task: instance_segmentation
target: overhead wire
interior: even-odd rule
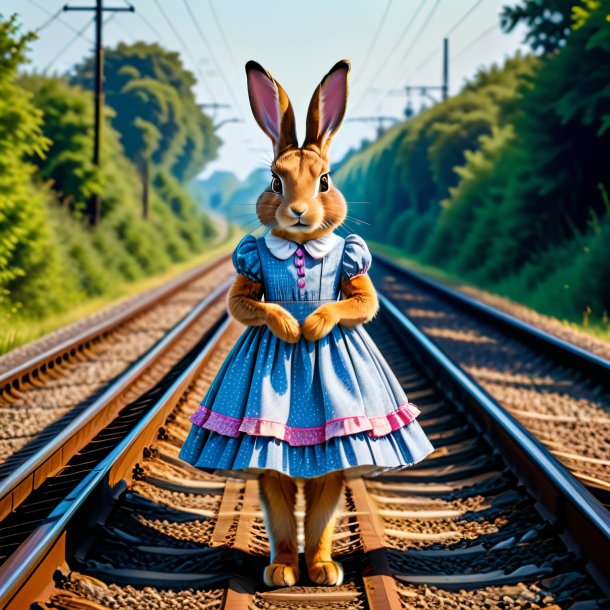
[[[358,83],[363,77],[370,60],[372,53],[381,31],[389,13],[389,11],[394,0],[388,0],[375,32],[367,49],[364,55],[364,62],[359,68],[358,73],[360,77],[354,80]]]
[[[493,32],[499,30],[497,21],[491,26],[483,31],[481,34],[471,41],[464,47],[457,52],[453,57],[453,62],[459,58],[463,55],[480,41],[486,37]]]
[[[436,1],[420,26],[413,39],[411,44],[401,57],[399,64],[403,63],[411,53],[417,42],[426,30],[438,8],[442,0],[436,0]],[[386,90],[377,102],[376,107],[380,106],[383,101],[396,86],[399,81],[395,81],[394,85]]]
[[[231,46],[228,42],[227,38],[225,35],[224,29],[218,16],[212,0],[208,0],[209,7],[224,44],[231,63],[236,72],[240,74],[240,69],[238,65]]]
[[[156,37],[159,41],[165,44],[164,37],[158,29],[148,20],[143,11],[135,10],[136,14]]]
[[[243,119],[243,113],[236,95],[235,95],[231,86],[220,64],[216,58],[212,50],[212,46],[209,44],[199,23],[193,12],[188,0],[184,0],[185,6],[190,16],[200,38],[204,46],[208,52],[218,71],[220,76],[224,83],[226,88],[236,107],[238,113]]]
[[[63,12],[63,8],[61,8],[54,14],[52,14],[50,18],[44,21],[41,25],[34,29],[35,32],[38,33],[45,29],[47,27],[52,23],[58,19],[59,17]]]
[[[47,72],[60,57],[81,37],[85,30],[92,26],[95,21],[95,17],[92,17],[81,29],[77,31],[75,35],[64,45],[48,63],[43,70],[43,72]]]
[[[83,31],[73,26],[68,22],[56,16],[57,21],[80,37],[86,40],[90,43],[93,43],[92,39],[84,35]],[[52,12],[35,0],[26,0],[31,4],[52,18],[56,15]],[[61,10],[63,11],[63,7]]]
[[[449,38],[450,35],[457,30],[462,23],[482,4],[483,0],[476,0],[474,4],[459,18],[449,30],[445,33],[444,38]],[[438,44],[412,71],[406,80],[409,80],[426,65],[430,62],[433,57],[441,50],[443,44]]]
[[[201,84],[205,86],[214,104],[217,101],[212,88],[207,86],[206,78],[187,45],[186,46],[182,38],[176,29],[174,25],[163,8],[159,0],[154,0],[154,2],[165,21],[178,41],[181,47],[193,64],[194,68],[201,80]]]
[[[447,32],[444,37],[449,37],[472,13],[482,4],[483,0],[477,0],[474,4]]]
[[[417,43],[419,39],[423,34],[429,25],[432,18],[436,12],[442,0],[436,0],[435,4],[432,7],[416,34],[413,38],[411,44],[407,50],[403,54],[400,59],[398,63],[403,64],[409,56]]]
[[[381,66],[380,70],[376,72],[372,80],[365,91],[361,95],[354,107],[354,112],[359,109],[366,95],[366,91],[372,89],[380,75],[388,64],[388,61],[392,56],[412,27],[427,0],[421,0],[411,18],[401,32],[395,43],[379,65]]]

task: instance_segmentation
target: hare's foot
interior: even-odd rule
[[[320,477],[308,480],[305,484],[306,514],[305,519],[305,554],[309,576],[312,581],[319,585],[340,585],[343,580],[343,571],[339,563],[332,560],[332,539],[334,528],[336,508],[341,496],[343,485],[343,475],[339,472],[334,472]]]
[[[296,521],[294,513],[297,488],[294,480],[287,476],[275,471],[265,471],[259,478],[261,506],[270,541],[270,565],[265,568],[264,575],[264,581],[267,586],[274,587],[293,586],[298,580],[298,555]]]
[[[344,573],[340,562],[332,561],[319,561],[308,565],[308,571],[310,579],[318,585],[338,586],[343,583]]]
[[[279,587],[294,586],[297,582],[299,578],[298,567],[289,563],[283,563],[282,558],[278,557],[275,561],[265,568],[264,573],[264,582],[269,587]]]

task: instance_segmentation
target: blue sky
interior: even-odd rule
[[[441,78],[441,38],[450,34],[450,94],[458,92],[465,80],[482,67],[502,60],[522,47],[523,30],[507,35],[500,32],[498,14],[509,0],[315,0],[305,2],[264,0],[129,0],[137,13],[117,13],[105,23],[105,45],[141,40],[155,41],[180,53],[186,66],[200,79],[195,92],[199,101],[231,104],[231,108],[216,111],[215,122],[238,117],[243,122],[226,124],[218,131],[224,142],[218,159],[206,168],[204,176],[219,168],[233,171],[242,177],[271,158],[271,145],[252,118],[247,97],[244,64],[249,58],[261,62],[287,90],[296,112],[299,137],[303,138],[306,109],[313,91],[321,78],[338,59],[347,58],[352,61],[351,86],[347,117],[384,116],[402,117],[406,103],[404,85],[439,85]],[[25,29],[43,28],[29,55],[34,69],[63,73],[91,50],[94,33],[90,13],[67,12],[50,21],[68,0],[0,0],[0,14],[18,13]],[[345,122],[334,141],[331,158],[338,158],[351,147],[376,133],[372,123]],[[105,7],[126,6],[127,0],[105,0]],[[92,5],[94,0],[72,0],[72,5]],[[412,99],[416,110],[422,104],[417,95]],[[77,37],[72,28],[83,31],[83,37]]]

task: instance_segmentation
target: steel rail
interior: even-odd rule
[[[564,541],[587,565],[592,577],[606,594],[610,594],[610,513],[540,442],[499,405],[496,401],[447,355],[385,296],[379,295],[383,310],[390,314],[397,328],[397,334],[458,406],[474,418],[475,425],[501,453],[509,466],[539,504],[545,517],[563,531],[560,535]]]
[[[55,545],[59,544],[63,547],[66,543],[64,536],[69,524],[87,510],[87,501],[93,498],[102,498],[109,502],[113,494],[125,488],[124,479],[131,474],[135,460],[142,459],[142,449],[153,441],[163,423],[195,376],[207,363],[213,350],[232,324],[225,314],[222,322],[205,347],[174,381],[151,407],[143,418],[111,452],[98,464],[91,471],[53,511],[41,526],[35,530],[21,547],[0,568],[0,608],[15,610],[26,607],[42,590],[36,591],[29,580],[33,573],[42,567],[41,573],[37,574],[36,581],[40,586],[51,581],[53,572],[58,565],[51,560],[50,565],[43,566],[46,557],[54,557],[53,552]],[[29,583],[26,599],[19,596],[20,591]],[[221,285],[215,292],[217,296],[225,287]],[[89,520],[85,514],[84,521]]]
[[[380,264],[413,282],[439,295],[467,312],[476,314],[477,318],[491,323],[521,340],[532,347],[543,352],[545,356],[572,368],[584,371],[591,378],[605,387],[610,387],[610,361],[569,342],[561,339],[516,317],[501,311],[476,299],[415,272],[383,255],[376,253],[375,260]]]
[[[123,393],[145,374],[149,367],[170,349],[180,337],[184,335],[206,309],[225,294],[232,280],[229,279],[214,290],[202,300],[156,344],[137,360],[97,397],[95,401],[73,420],[55,437],[31,456],[8,476],[0,482],[0,520],[4,519],[10,512],[14,510],[36,489],[48,478],[54,475],[68,462],[71,457],[91,440],[95,434],[113,419],[119,406],[115,404]]]
[[[603,507],[547,450],[504,410],[391,302],[381,294],[382,317],[386,315],[406,349],[414,354],[450,399],[501,454],[507,464],[537,501],[539,510],[546,519],[555,524],[564,540],[588,565],[588,569],[602,590],[609,592],[610,574],[607,559],[610,548],[610,517]],[[200,358],[211,354],[220,337],[220,332],[228,330],[230,322],[226,321],[209,342],[204,351],[172,385],[155,404],[146,417],[147,425],[140,423],[102,463],[85,479],[53,513],[40,533],[28,541],[30,553],[36,552],[36,559],[30,559],[25,544],[0,571],[0,583],[6,577],[7,585],[0,585],[0,609],[8,598],[14,601],[8,608],[13,610],[32,600],[32,589],[17,603],[16,593],[23,591],[26,581],[49,556],[53,558],[45,569],[48,583],[55,558],[52,554],[52,547],[67,543],[65,533],[71,519],[79,518],[89,505],[80,492],[88,491],[90,499],[102,487],[101,497],[107,502],[118,492],[124,489],[135,461],[141,458],[142,447],[152,440],[158,427],[174,408],[181,394],[207,363]],[[392,576],[383,537],[381,517],[362,479],[347,482],[351,490],[363,548],[370,568],[363,576],[367,602],[373,610],[401,607]],[[225,607],[247,608],[255,591],[254,582],[235,575],[229,582]],[[243,514],[238,519],[234,549],[247,551],[252,524],[249,515]],[[257,491],[253,482],[247,482],[244,506],[251,506],[255,501]],[[219,519],[217,538],[222,538],[231,525],[228,521]],[[225,490],[234,491],[226,506],[233,506],[237,491],[227,483]],[[98,476],[98,484],[92,486],[90,477]],[[269,594],[272,599],[280,594]]]
[[[75,355],[82,347],[103,336],[147,310],[172,296],[201,276],[206,274],[226,261],[230,255],[226,254],[216,259],[185,273],[152,291],[140,300],[136,301],[126,309],[62,342],[20,364],[6,371],[0,372],[0,390],[8,391],[12,388],[17,388],[21,381],[27,381],[29,377],[34,377],[39,373],[43,373],[62,363],[66,357]]]

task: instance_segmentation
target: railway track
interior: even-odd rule
[[[423,277],[377,254],[373,276],[377,287],[463,368],[511,414],[531,432],[603,502],[610,506],[610,361],[494,308],[469,296]]]
[[[67,470],[88,468],[87,473],[0,568],[0,607],[45,609],[176,608],[280,609],[284,608],[383,609],[443,607],[456,608],[608,608],[610,589],[610,518],[602,505],[482,389],[450,360],[389,301],[384,298],[382,313],[368,328],[410,397],[422,410],[420,421],[437,449],[429,459],[402,473],[347,482],[334,537],[334,554],[343,562],[346,578],[341,587],[300,586],[277,590],[266,590],[260,579],[269,551],[258,500],[257,482],[224,479],[198,471],[178,459],[177,454],[190,426],[188,420],[242,328],[224,317],[206,332],[197,346],[158,390],[142,400],[145,408],[129,422],[121,422],[113,432],[102,431],[84,451],[86,465],[75,460],[45,484],[58,487]],[[86,452],[108,441],[103,457]],[[139,401],[124,409],[129,415]]]
[[[180,359],[193,348],[199,338],[224,312],[224,299],[232,273],[228,255],[185,275],[94,326],[2,373],[0,379],[0,563],[12,552],[23,536],[12,527],[18,509],[27,500],[31,506],[37,501],[29,496],[39,489],[116,417],[125,406],[156,386]],[[37,507],[36,514],[44,515],[44,508]]]

